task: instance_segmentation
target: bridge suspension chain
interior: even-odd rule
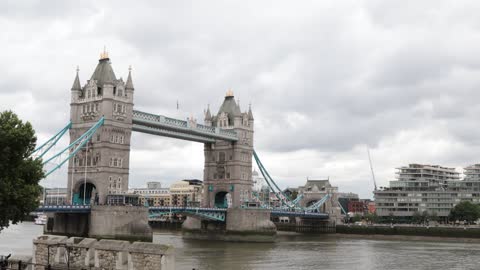
[[[253,154],[254,158],[257,164],[262,175],[267,183],[267,184],[275,195],[281,202],[283,206],[286,206],[290,208],[294,208],[295,205],[294,205],[286,194],[284,194],[268,173],[260,160],[255,150],[254,149]],[[270,184],[271,181],[275,188]],[[277,190],[274,189],[276,188]]]
[[[77,152],[86,145],[86,144],[92,137],[98,129],[99,127],[103,125],[104,121],[104,117],[103,117],[83,134],[68,146],[62,150],[42,163],[45,165],[60,157],[61,155],[66,154],[68,150],[68,157],[60,159],[62,160],[56,164],[54,168],[50,169],[45,175],[46,177],[55,171],[59,168],[71,158],[76,155]]]
[[[66,126],[53,136],[44,143],[38,147],[33,151],[32,155],[37,154],[36,158],[42,158],[52,147],[56,145],[56,144],[64,135],[67,131],[71,128],[72,124],[70,121]]]
[[[305,210],[308,211],[313,211],[319,209],[321,205],[322,205],[330,198],[330,194],[326,194],[326,195],[312,205],[306,208]]]

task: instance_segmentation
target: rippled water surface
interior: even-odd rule
[[[178,232],[155,232],[154,241],[158,243],[171,244],[176,248],[176,269],[230,269],[234,270],[247,269],[372,269],[480,269],[480,243],[422,241],[374,240],[358,238],[347,238],[330,235],[302,235],[280,234],[276,243],[235,243],[207,241],[184,240]],[[21,255],[31,255],[31,240],[42,233],[42,227],[29,223],[11,226],[0,233],[0,254],[11,253]]]

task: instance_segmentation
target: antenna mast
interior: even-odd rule
[[[373,168],[370,154],[368,147],[367,146],[367,151],[370,167],[371,171],[374,184],[374,190],[377,191],[377,186],[375,177]]]

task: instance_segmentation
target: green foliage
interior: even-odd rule
[[[369,213],[365,215],[365,219],[370,222],[375,223],[377,223],[379,220],[379,218],[376,213]]]
[[[429,217],[430,221],[438,221],[439,219],[439,218],[436,212],[431,212],[433,213],[430,213]]]
[[[35,133],[30,123],[24,123],[11,111],[0,112],[0,230],[8,226],[10,221],[14,224],[25,219],[27,215],[38,207],[38,198],[41,193],[41,189],[38,183],[44,176],[42,162],[41,160],[35,160],[30,157],[35,147],[36,141]]]
[[[449,215],[449,219],[455,221],[466,221],[470,223],[479,219],[480,217],[480,206],[469,201],[463,201],[459,203],[451,210],[451,211]]]
[[[295,200],[298,196],[298,191],[293,191],[290,198],[291,200]]]
[[[418,211],[415,211],[412,216],[412,222],[418,224],[422,222],[423,222],[423,218],[422,214]]]
[[[360,214],[355,214],[352,218],[352,222],[356,222],[361,221],[362,217]]]

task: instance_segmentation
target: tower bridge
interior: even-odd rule
[[[242,112],[240,105],[235,102],[234,95],[231,89],[227,92],[217,114],[212,114],[209,107],[205,114],[204,124],[198,124],[195,119],[182,120],[140,111],[134,109],[134,87],[131,69],[125,82],[114,73],[108,54],[104,52],[89,80],[81,86],[78,69],[71,90],[70,117],[71,121],[63,131],[69,127],[70,145],[64,150],[69,156],[53,169],[68,161],[68,170],[67,189],[71,192],[68,200],[69,206],[45,207],[40,210],[56,213],[58,221],[61,215],[90,214],[90,231],[100,231],[93,226],[118,226],[124,235],[126,227],[144,228],[146,224],[144,218],[138,218],[147,210],[138,208],[128,210],[122,209],[109,209],[117,212],[114,219],[107,222],[104,208],[108,197],[117,194],[124,194],[128,191],[131,135],[133,131],[197,142],[204,144],[204,173],[203,198],[201,207],[197,209],[174,209],[190,215],[184,224],[185,230],[196,233],[212,229],[207,220],[225,221],[224,231],[245,233],[245,231],[275,234],[275,227],[270,220],[270,214],[279,215],[287,209],[244,209],[245,202],[253,201],[252,160],[254,153],[254,119],[251,107]],[[288,211],[288,215],[300,217],[315,215],[315,213],[303,211]],[[280,197],[289,208],[295,208],[295,204],[287,203],[287,197]],[[150,208],[150,215],[166,210]],[[317,218],[327,219],[329,214],[317,213]],[[60,230],[63,225],[56,224],[49,227]],[[56,143],[59,138],[54,136],[49,142]],[[117,217],[132,215],[132,219]],[[268,174],[260,163],[262,173]],[[52,147],[46,146],[46,152]],[[257,154],[254,159],[259,162]],[[226,200],[231,202],[227,207]],[[70,221],[64,219],[62,223]]]

